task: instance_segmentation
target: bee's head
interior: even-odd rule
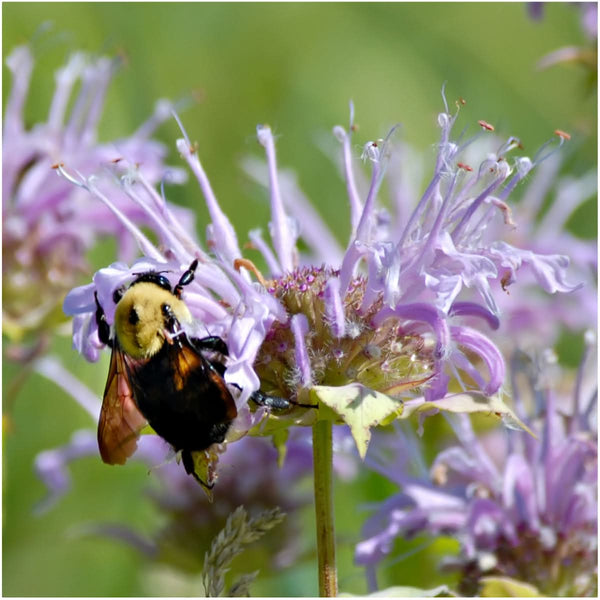
[[[146,282],[152,283],[169,292],[172,292],[172,288],[169,280],[160,272],[149,271],[138,275],[136,279],[127,287],[116,288],[113,293],[113,300],[115,304],[119,303],[126,291],[134,285],[139,283]]]
[[[179,323],[189,323],[192,319],[190,312],[184,302],[176,297],[171,291],[159,285],[155,282],[145,281],[137,281],[125,291],[118,302],[115,313],[114,326],[118,342],[123,351],[134,358],[149,358],[159,352],[169,335],[175,333],[174,329],[178,328]]]

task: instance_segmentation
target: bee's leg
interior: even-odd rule
[[[165,330],[174,337],[181,329],[180,324],[172,308],[169,304],[164,304],[161,306],[161,310],[164,320],[165,326]],[[168,343],[172,343],[172,341],[167,338]]]
[[[258,405],[277,410],[284,411],[290,410],[295,406],[305,408],[317,408],[318,405],[303,404],[276,396],[266,394],[259,389],[250,396],[250,399]]]
[[[198,259],[195,259],[191,264],[189,268],[184,272],[179,281],[175,287],[172,293],[178,298],[180,298],[182,293],[183,287],[189,284],[193,281],[195,271],[198,265]]]
[[[206,350],[218,352],[224,356],[228,356],[229,354],[228,348],[226,344],[223,339],[217,336],[210,336],[202,338],[194,338],[191,340],[196,348],[200,350]]]
[[[112,341],[110,338],[110,327],[106,320],[105,314],[103,309],[98,300],[97,293],[98,292],[94,292],[94,296],[97,308],[95,316],[98,329],[98,335],[100,342],[112,348]]]
[[[204,487],[208,490],[213,490],[214,484],[210,485],[205,482],[199,477],[195,471],[195,467],[193,457],[191,451],[187,450],[182,450],[181,455],[183,464],[187,474],[191,475]]]

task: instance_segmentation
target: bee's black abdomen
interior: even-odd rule
[[[232,420],[236,415],[235,404],[221,374],[202,355],[188,344],[182,348],[174,345],[165,344],[158,354],[146,363],[138,366],[132,379],[133,395],[138,407],[154,430],[177,450],[194,451],[201,451],[216,443],[223,442]]]

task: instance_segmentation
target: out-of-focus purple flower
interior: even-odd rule
[[[488,397],[499,391],[504,379],[503,355],[479,327],[497,329],[499,322],[495,293],[516,281],[518,272],[529,271],[546,292],[567,292],[576,289],[566,278],[567,257],[555,254],[541,255],[509,245],[497,238],[488,225],[499,216],[508,224],[508,197],[517,185],[564,142],[564,137],[554,136],[531,158],[508,159],[520,143],[512,136],[492,155],[479,157],[472,168],[462,157],[473,139],[451,138],[461,103],[452,115],[447,104],[438,118],[441,135],[431,181],[411,214],[394,222],[378,204],[377,197],[389,159],[392,130],[386,139],[365,144],[363,156],[373,170],[365,198],[358,194],[352,155],[352,116],[349,133],[339,126],[333,132],[342,145],[352,231],[346,250],[340,251],[331,235],[315,235],[316,215],[279,177],[271,129],[260,125],[256,136],[266,152],[267,168],[256,173],[268,181],[271,207],[270,246],[258,231],[249,234],[271,273],[265,278],[242,254],[235,231],[219,205],[195,149],[186,135],[176,145],[200,183],[212,219],[206,233],[211,255],[181,229],[166,205],[141,199],[141,193],[151,195],[151,188],[132,185],[133,177],[119,179],[121,186],[138,205],[147,206],[162,245],[158,249],[135,225],[121,215],[95,178],[87,178],[67,166],[58,171],[111,209],[130,232],[145,256],[131,267],[117,263],[96,273],[93,283],[73,290],[65,299],[64,312],[74,316],[75,347],[89,359],[96,360],[100,347],[95,319],[95,292],[111,324],[114,316],[113,292],[147,270],[161,270],[175,282],[195,257],[200,260],[195,279],[184,291],[185,300],[203,333],[225,338],[230,352],[225,380],[240,387],[238,429],[246,430],[259,422],[259,416],[249,417],[246,401],[255,389],[306,404],[316,399],[330,406],[350,424],[348,413],[360,398],[363,409],[355,422],[357,430],[377,424],[402,411],[401,397],[411,398],[411,412],[426,402],[445,401],[435,406],[452,410],[454,399],[446,396],[451,377],[464,389]],[[310,259],[303,258],[297,246],[299,236],[310,246]],[[308,425],[318,416],[309,409],[298,422]],[[382,413],[379,393],[395,398]],[[494,128],[484,121],[477,122],[485,134]],[[465,298],[467,288],[476,295]],[[419,388],[424,396],[413,397]],[[490,410],[482,401],[480,410]]]
[[[420,535],[455,537],[460,543],[460,554],[447,560],[446,566],[461,571],[461,594],[476,595],[480,577],[487,575],[503,575],[535,585],[544,594],[553,596],[594,595],[596,583],[597,547],[597,484],[596,377],[593,373],[591,382],[585,380],[583,367],[579,370],[574,391],[570,397],[555,388],[558,380],[552,381],[519,354],[512,362],[513,395],[517,412],[537,433],[538,439],[514,431],[496,432],[482,438],[476,437],[468,418],[462,415],[450,420],[461,445],[442,451],[433,463],[429,477],[410,475],[406,463],[410,454],[405,440],[395,436],[392,449],[385,444],[379,455],[370,455],[373,467],[401,486],[401,493],[388,499],[364,526],[364,540],[357,546],[356,561],[367,566],[372,583],[376,565],[391,552],[396,537]],[[588,351],[595,347],[595,340],[589,338]]]
[[[100,237],[109,235],[117,239],[119,256],[124,260],[131,260],[137,251],[121,222],[108,208],[92,200],[89,195],[56,175],[55,167],[63,162],[82,172],[100,171],[105,165],[117,162],[142,167],[145,179],[151,186],[166,177],[169,181],[180,182],[186,175],[181,169],[166,169],[164,162],[166,151],[163,145],[150,138],[155,128],[171,114],[172,105],[164,100],[158,102],[154,114],[129,137],[108,142],[98,142],[97,131],[107,88],[120,61],[104,57],[95,58],[76,52],[55,74],[56,85],[46,121],[26,127],[25,107],[35,60],[31,47],[25,45],[15,48],[5,61],[13,78],[4,113],[2,181],[3,213],[3,331],[17,341],[28,331],[37,331],[62,321],[60,305],[65,294],[88,269],[85,259],[86,252]],[[126,217],[139,224],[152,225],[151,220],[141,208],[130,202],[122,192],[113,191],[112,201]],[[172,206],[173,211],[191,230],[195,224],[189,211]]]
[[[201,568],[205,552],[227,518],[238,506],[243,505],[251,515],[278,505],[288,516],[280,535],[267,541],[272,566],[286,567],[292,564],[302,550],[298,543],[300,527],[298,509],[309,502],[309,497],[299,492],[298,483],[312,472],[312,450],[309,440],[305,435],[296,440],[290,440],[284,462],[279,469],[277,462],[277,451],[264,439],[247,437],[230,446],[219,463],[218,500],[211,504],[207,503],[204,493],[194,480],[187,476],[179,466],[172,463],[157,470],[156,474],[161,483],[149,489],[149,494],[163,514],[169,515],[167,523],[154,537],[159,558],[186,552],[188,564],[184,568],[197,570]]]

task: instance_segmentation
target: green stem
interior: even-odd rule
[[[335,558],[335,539],[333,502],[332,451],[332,422],[327,420],[318,420],[313,427],[314,496],[315,500],[319,579],[319,593],[321,597],[337,597],[337,572]]]

